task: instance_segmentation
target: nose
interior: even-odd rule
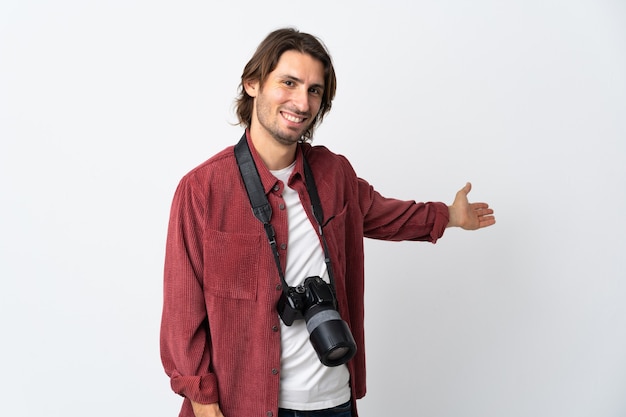
[[[292,102],[296,108],[298,112],[304,113],[308,113],[310,108],[310,96],[307,88],[298,88],[293,92],[292,97]]]

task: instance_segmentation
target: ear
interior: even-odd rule
[[[257,80],[246,80],[243,85],[246,92],[249,96],[254,98],[258,95],[259,89],[259,81]]]

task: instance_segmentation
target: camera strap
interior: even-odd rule
[[[272,209],[264,190],[258,171],[247,142],[245,133],[234,148],[236,160],[251,204],[254,216],[262,222],[272,251],[284,291],[288,288],[281,265],[276,243],[275,228],[271,225]],[[314,216],[318,224],[318,233],[321,239],[324,253],[324,257],[332,289],[335,290],[335,285],[327,243],[323,233],[324,217],[319,196],[311,169],[303,154],[303,159],[306,189],[310,197]]]

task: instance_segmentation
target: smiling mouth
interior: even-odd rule
[[[293,123],[297,123],[299,124],[305,121],[306,119],[307,118],[299,117],[298,117],[294,115],[281,112],[282,116],[288,121]]]

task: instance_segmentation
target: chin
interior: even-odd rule
[[[292,145],[298,143],[302,137],[304,133],[305,132],[294,133],[291,131],[287,134],[277,135],[273,135],[275,140],[282,144],[287,145]]]

